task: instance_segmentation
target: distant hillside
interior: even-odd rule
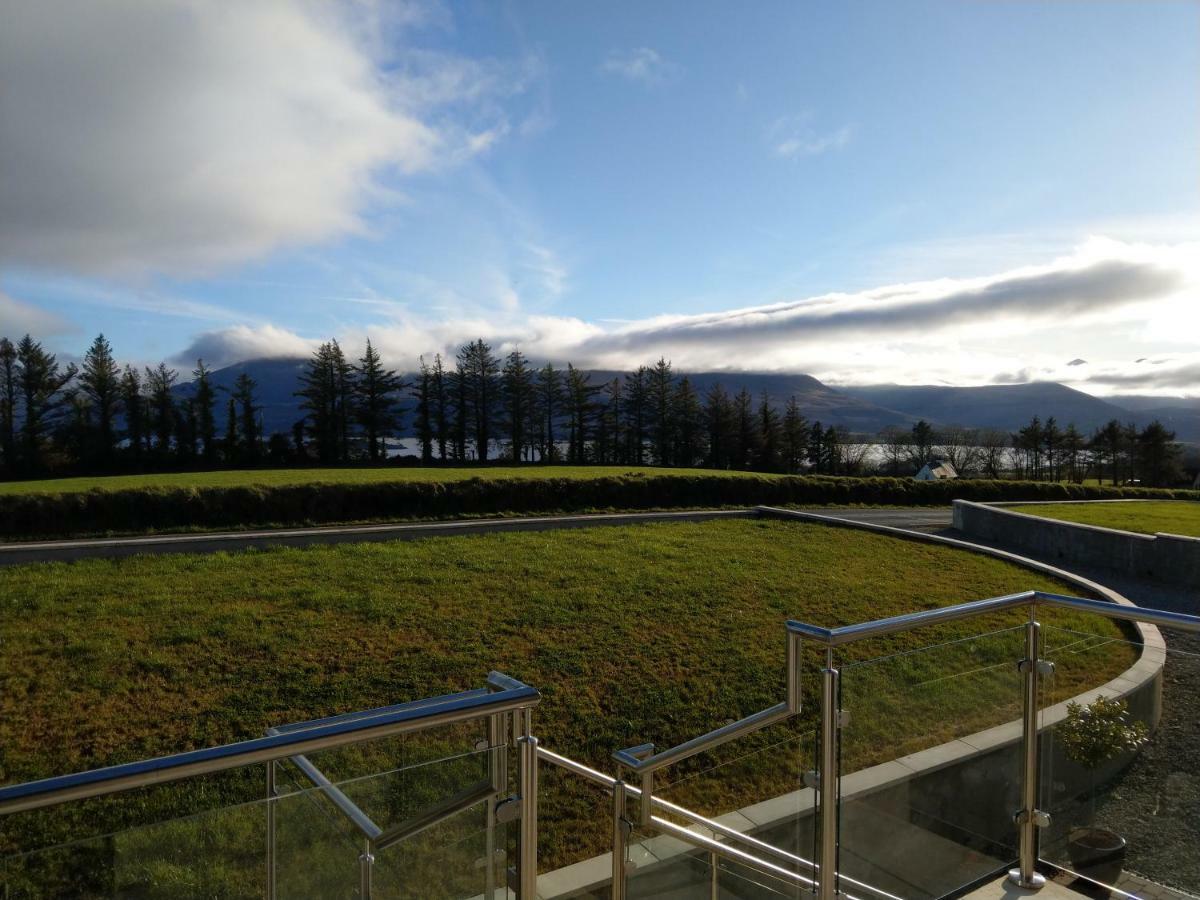
[[[806,418],[827,425],[843,426],[855,432],[874,433],[890,425],[912,425],[918,418],[851,395],[827,385],[810,375],[797,374],[716,372],[682,373],[687,375],[696,390],[702,397],[718,382],[732,395],[744,388],[754,397],[756,405],[764,391],[775,406],[782,407],[793,395]],[[591,373],[595,381],[609,381],[622,373],[598,371]]]
[[[1027,384],[978,386],[974,387],[877,385],[840,388],[843,392],[878,405],[914,415],[939,424],[994,428],[1012,431],[1025,424],[1035,415],[1045,418],[1053,416],[1063,425],[1073,421],[1080,430],[1088,431],[1114,418],[1124,421],[1131,418],[1130,411],[1110,402],[1057,383],[1036,382]]]
[[[687,374],[701,397],[718,381],[732,395],[745,387],[758,401],[764,391],[777,407],[794,395],[805,417],[825,424],[843,426],[856,433],[875,433],[892,424],[907,428],[921,418],[935,424],[1016,430],[1034,416],[1055,416],[1062,425],[1072,422],[1087,432],[1113,418],[1143,424],[1158,418],[1184,441],[1200,441],[1200,400],[1131,396],[1131,409],[1121,405],[1125,398],[1102,399],[1056,383],[1040,383],[970,387],[885,385],[832,387],[807,374],[704,372]],[[306,360],[297,358],[251,360],[214,371],[213,380],[219,392],[218,422],[224,427],[224,404],[236,378],[243,370],[255,379],[266,433],[289,431],[302,414],[295,394]],[[623,374],[611,371],[591,371],[593,382],[601,383]],[[191,383],[177,386],[177,396],[185,397],[195,393]]]
[[[214,371],[211,377],[218,394],[217,422],[219,428],[224,428],[226,405],[235,380],[245,370],[257,383],[256,395],[261,406],[264,431],[267,435],[276,431],[289,433],[293,425],[302,415],[298,399],[293,393],[299,389],[299,377],[306,363],[304,359],[292,358],[288,359],[259,359],[239,363]],[[195,394],[194,382],[176,386],[175,392],[178,397],[184,398]]]

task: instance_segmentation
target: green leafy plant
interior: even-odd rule
[[[1090,704],[1084,705],[1072,701],[1068,703],[1066,719],[1057,728],[1056,735],[1062,744],[1068,758],[1091,770],[1125,752],[1135,751],[1145,743],[1148,733],[1144,722],[1128,722],[1128,704],[1124,701],[1100,696]]]

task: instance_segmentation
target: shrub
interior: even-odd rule
[[[591,479],[540,478],[536,479],[473,479],[440,483],[398,480],[384,483],[312,483],[297,485],[181,488],[154,487],[58,494],[0,494],[0,538],[23,538],[95,533],[316,524],[368,520],[448,518],[460,516],[769,505],[871,504],[894,505],[948,505],[953,499],[1026,501],[1076,499],[1200,499],[1200,492],[1129,487],[1084,487],[1036,482],[973,480],[922,482],[902,478],[807,476],[728,478],[717,473],[685,476],[640,473]]]

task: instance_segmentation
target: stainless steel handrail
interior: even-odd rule
[[[819,867],[812,861],[754,837],[657,796],[652,796],[651,803],[656,809],[675,815],[712,832],[748,845],[759,851],[776,857],[786,864],[804,866],[815,874]],[[619,779],[539,745],[538,758],[583,778],[610,792]],[[846,876],[841,876],[844,882],[884,900],[901,900],[892,894]],[[705,849],[713,849],[703,836],[684,828],[681,838]],[[650,824],[660,828],[664,823],[673,829],[682,827],[654,815]],[[624,792],[633,797],[641,798],[642,790],[622,782]],[[768,871],[778,874],[778,867],[765,860],[758,860],[751,855],[750,859],[770,865]],[[811,886],[813,881],[795,873],[798,882]],[[734,861],[747,862],[747,856],[727,854]],[[729,845],[719,844],[722,849]]]
[[[1028,591],[1020,593],[896,616],[830,629],[790,620],[787,624],[788,631],[827,646],[841,646],[868,638],[975,617],[1007,609],[1034,606],[1040,604],[1095,613],[1108,618],[1200,632],[1200,617],[1134,606],[1126,606],[1106,601],[1092,600],[1040,591]]]
[[[541,700],[538,690],[511,680],[511,686],[492,692],[476,690],[440,697],[431,702],[422,700],[332,719],[324,724],[301,723],[296,730],[282,731],[261,738],[49,778],[0,788],[0,815],[24,811],[149,786],[387,737],[424,730],[516,710],[528,710]]]
[[[656,754],[651,743],[616,751],[613,755],[618,763],[641,775],[642,790],[637,792],[650,800],[641,804],[642,825],[658,824],[651,812],[657,800],[653,795],[655,771],[781,721],[800,711],[798,641],[807,639],[824,647],[828,658],[822,675],[835,686],[823,690],[821,708],[821,732],[825,775],[832,774],[832,779],[821,778],[823,815],[820,831],[821,859],[826,865],[836,858],[837,826],[831,798],[836,796],[835,750],[838,730],[836,692],[837,669],[833,668],[832,649],[866,639],[982,616],[1011,609],[1029,608],[1031,625],[1039,605],[1085,611],[1113,619],[1200,633],[1200,617],[1033,590],[834,628],[826,628],[797,621],[788,621],[788,685],[786,701]],[[1032,872],[1030,831],[1035,810],[1024,809],[1021,872]],[[837,890],[832,879],[822,879],[817,891],[821,900],[832,898]],[[1026,767],[1025,796],[1037,785],[1036,762]],[[1022,720],[1035,722],[1033,733],[1036,737],[1036,702],[1026,702]],[[1037,666],[1030,664],[1027,689],[1036,695]],[[1036,745],[1026,736],[1023,756],[1028,760],[1035,757]]]

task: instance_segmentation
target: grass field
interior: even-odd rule
[[[1043,505],[1038,504],[1006,507],[1011,510],[1041,517],[1148,534],[1161,533],[1200,537],[1200,501],[1104,501],[1095,502]]]
[[[298,485],[323,483],[334,484],[370,484],[403,481],[424,483],[461,481],[474,478],[489,479],[536,479],[543,478],[590,479],[642,472],[655,475],[722,475],[732,477],[772,477],[750,472],[641,466],[528,466],[372,468],[349,467],[208,471],[86,477],[0,482],[0,494],[76,493],[93,490],[115,491],[151,487],[221,487]]]
[[[0,569],[0,776],[13,782],[260,735],[267,726],[479,686],[494,667],[542,690],[534,729],[547,746],[610,772],[612,750],[649,740],[663,748],[780,701],[784,690],[784,621],[790,617],[832,626],[1031,588],[1071,592],[1064,585],[1000,561],[947,548],[809,524],[761,520],[725,520],[193,556],[148,557]],[[864,765],[1015,718],[1021,697],[1013,663],[1020,651],[1019,629],[979,638],[980,633],[1020,623],[1014,614],[849,646],[841,664],[876,656],[887,658],[846,672],[843,689],[857,700],[846,760]],[[807,681],[806,713],[796,721],[664,775],[674,796],[711,812],[795,788],[816,706]],[[0,848],[42,843],[188,808],[179,788],[161,789],[150,799],[0,820]],[[602,794],[546,774],[543,825],[546,866],[602,849],[609,826]],[[1120,644],[1093,669],[1072,675],[1080,687],[1101,682],[1129,665],[1133,651]],[[204,795],[209,805],[262,795],[262,771]],[[1115,625],[1066,613],[1045,618],[1054,624],[1117,636]],[[706,777],[707,765],[735,778]]]

